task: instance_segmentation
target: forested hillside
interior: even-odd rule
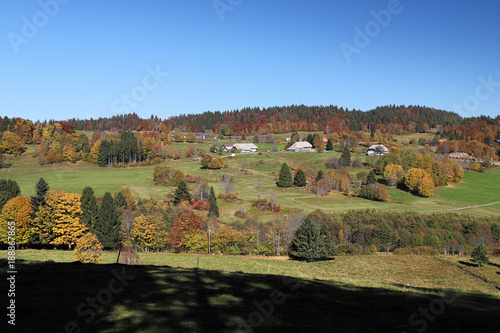
[[[417,132],[423,132],[438,125],[453,127],[464,124],[464,119],[455,113],[422,106],[382,106],[366,112],[334,106],[316,106],[293,105],[289,106],[262,108],[257,107],[221,112],[214,112],[208,111],[200,114],[180,115],[171,117],[163,120],[153,115],[148,119],[142,119],[135,114],[114,116],[110,118],[104,118],[85,120],[71,119],[77,130],[110,130],[114,128],[123,129],[156,131],[163,127],[170,130],[177,128],[195,132],[213,130],[218,133],[229,135],[260,133],[280,133],[298,131],[323,131],[327,133],[357,131],[362,130],[374,132],[378,129],[383,133],[399,134]],[[494,122],[498,125],[498,118]]]

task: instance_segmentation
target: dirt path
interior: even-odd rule
[[[496,201],[498,202],[494,202],[486,204],[477,205],[462,207],[450,209],[439,210],[421,211],[421,213],[425,213],[440,212],[447,212],[461,210],[475,208],[481,207],[494,205],[496,204],[500,204],[500,201]]]

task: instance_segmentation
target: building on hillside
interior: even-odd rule
[[[389,149],[383,145],[381,144],[374,144],[376,145],[372,145],[368,148],[367,153],[368,156],[381,156],[386,154],[389,153]]]
[[[313,147],[312,146],[309,142],[305,141],[300,141],[296,142],[286,150],[291,151],[298,152],[303,151],[311,151]]]
[[[223,151],[231,151],[233,147],[233,145],[223,145],[222,148],[223,146]]]
[[[206,133],[200,132],[195,132],[193,133],[196,137],[196,139],[205,139],[206,137]]]
[[[239,144],[234,144],[232,147],[236,148],[238,151],[241,150],[241,152],[246,153],[250,153],[257,152],[258,147],[255,144],[251,143],[237,143]]]
[[[453,159],[470,160],[475,159],[467,153],[463,152],[453,152],[455,153],[450,153],[448,156]]]

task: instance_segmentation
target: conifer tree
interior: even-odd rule
[[[296,231],[290,246],[289,252],[291,259],[313,261],[324,259],[328,256],[325,246],[324,238],[321,238],[318,230],[307,217],[300,227]]]
[[[335,254],[335,246],[333,242],[333,238],[331,233],[326,223],[322,223],[319,233],[321,241],[322,245],[321,243],[322,250],[324,253],[326,258],[327,257]]]
[[[367,176],[366,183],[368,185],[372,184],[376,184],[377,182],[375,172],[372,170],[371,169]]]
[[[293,180],[288,165],[285,163],[283,163],[279,176],[279,180],[276,183],[278,187],[291,187],[293,184]]]
[[[98,209],[97,201],[93,190],[89,185],[83,189],[81,200],[81,206],[83,215],[80,221],[85,225],[86,225],[88,229],[92,231],[95,227],[97,223],[98,217],[99,216]]]
[[[16,181],[10,179],[4,180],[6,179],[1,179],[0,182],[0,213],[4,205],[11,199],[21,194],[21,191],[19,186]]]
[[[193,204],[191,193],[190,193],[184,180],[181,180],[178,185],[178,188],[175,190],[173,204],[177,205],[183,200],[187,201],[191,204]]]
[[[118,193],[116,196],[115,201],[117,208],[124,208],[126,209],[128,205],[125,197],[123,193],[122,192],[118,192]]]
[[[343,150],[341,156],[341,158],[345,160],[345,163],[348,167],[351,163],[351,154],[348,147],[346,145]]]
[[[489,263],[489,260],[487,252],[485,248],[482,244],[480,244],[474,248],[472,254],[472,260],[477,263],[480,268],[484,263]]]
[[[96,228],[95,228],[97,237],[105,249],[117,249],[121,245],[120,226],[120,218],[114,201],[110,193],[106,192],[99,206],[98,213],[98,218]]]
[[[333,151],[333,144],[330,138],[327,141],[326,150],[329,151]]]
[[[35,196],[31,196],[30,198],[32,210],[32,214],[31,215],[34,220],[37,211],[38,212],[40,208],[46,205],[46,195],[48,192],[50,188],[49,189],[49,184],[42,178],[40,178],[35,187],[36,192]]]
[[[324,174],[322,170],[319,170],[315,179],[317,181],[324,179]]]
[[[210,202],[210,206],[208,214],[209,217],[219,217],[219,209],[217,204],[217,200],[214,193],[213,186],[211,186],[210,197],[209,196]]]
[[[294,180],[294,186],[301,187],[305,186],[306,184],[306,177],[304,171],[301,169],[299,169],[295,175]]]

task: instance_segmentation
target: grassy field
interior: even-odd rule
[[[16,302],[18,306],[17,329],[23,332],[63,332],[65,325],[77,325],[84,332],[330,332],[416,332],[425,328],[425,332],[483,332],[493,330],[500,324],[500,258],[492,258],[492,264],[479,268],[470,264],[467,257],[447,256],[407,256],[381,255],[336,257],[330,261],[314,263],[288,261],[281,258],[263,259],[236,257],[201,255],[196,269],[197,255],[141,253],[141,266],[114,265],[117,253],[106,253],[103,262],[97,265],[72,263],[72,252],[49,250],[17,250],[17,281]],[[420,308],[429,310],[432,320],[425,320]],[[89,299],[97,299],[96,312],[89,304]],[[6,258],[6,251],[1,251],[1,258]]]
[[[235,187],[241,201],[236,203],[219,202],[219,206],[225,220],[230,219],[238,208],[245,207],[251,215],[259,216],[264,222],[273,219],[275,214],[254,211],[250,203],[257,198],[254,186],[260,180],[264,186],[264,197],[269,197],[273,190],[284,213],[293,208],[303,210],[306,214],[317,209],[328,211],[344,211],[355,208],[360,209],[374,208],[379,210],[402,211],[414,210],[424,212],[443,211],[491,203],[498,201],[498,188],[500,188],[500,169],[490,169],[483,173],[466,172],[462,183],[452,184],[447,187],[437,189],[435,196],[428,198],[421,198],[396,188],[388,188],[390,195],[390,202],[376,202],[354,197],[349,197],[337,192],[332,192],[327,196],[321,197],[307,192],[302,188],[279,189],[275,185],[282,162],[294,168],[300,168],[313,177],[319,170],[328,171],[325,164],[329,157],[339,156],[339,152],[325,152],[321,153],[309,152],[296,153],[286,152],[268,152],[261,154],[237,154],[236,156],[224,155],[225,168],[218,170],[200,170],[200,163],[184,158],[178,161],[171,161],[162,163],[181,170],[186,174],[203,177],[208,180],[217,193],[223,191],[222,186],[218,181],[225,172],[232,175],[236,181]],[[85,162],[56,164],[47,166],[40,166],[37,159],[28,155],[12,160],[12,168],[0,170],[0,178],[8,178],[16,180],[21,187],[22,195],[29,196],[34,194],[34,186],[40,177],[44,178],[52,189],[81,193],[85,186],[92,186],[97,196],[103,196],[106,191],[114,192],[127,186],[137,198],[152,198],[163,199],[167,192],[173,191],[172,187],[155,186],[152,177],[154,166],[130,168],[101,168]],[[498,215],[500,211],[500,204],[488,206],[472,208],[457,211],[480,216]],[[183,154],[191,144],[185,143],[172,144]],[[199,149],[207,151],[213,143],[209,140],[204,143],[194,145]],[[368,170],[362,167],[347,169],[352,174]],[[357,155],[364,161],[365,155]],[[191,188],[195,185],[189,184]]]

